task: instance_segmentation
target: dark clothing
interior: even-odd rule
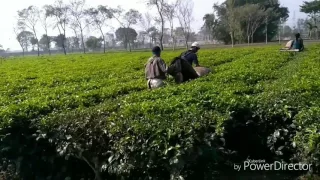
[[[162,80],[166,79],[166,74],[165,74],[167,70],[166,64],[165,64],[164,60],[159,57],[155,56],[152,56],[148,61],[148,62],[145,67],[145,71],[146,79],[162,79]]]
[[[304,49],[303,40],[300,38],[296,39],[295,39],[292,44],[291,47],[293,49],[299,49],[300,51]]]
[[[197,54],[189,50],[185,52],[184,51],[181,55],[181,58],[185,60],[192,66],[193,63],[196,65],[200,64],[198,63],[198,59]]]
[[[168,67],[168,72],[171,76],[175,77],[179,74],[177,73],[181,73],[183,77],[183,82],[193,79],[195,79],[199,77],[197,73],[193,68],[187,61],[182,59],[178,57],[171,62],[169,69]]]

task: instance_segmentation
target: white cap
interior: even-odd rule
[[[195,43],[192,43],[191,47],[195,47],[200,48],[200,46],[198,42],[193,42]]]

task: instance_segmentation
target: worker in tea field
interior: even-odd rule
[[[200,50],[200,46],[199,43],[195,42],[191,45],[191,47],[188,51],[184,52],[181,54],[181,58],[185,60],[192,66],[193,64],[194,63],[196,67],[199,67],[200,66],[198,61],[198,57],[196,53]]]
[[[180,83],[188,81],[194,79],[198,78],[199,76],[198,74],[192,66],[193,62],[194,63],[196,67],[200,67],[198,60],[197,54],[196,54],[200,48],[199,44],[195,41],[191,46],[191,47],[188,51],[184,52],[178,57],[177,57],[172,61],[168,70],[168,74],[172,75],[175,79],[176,83]]]
[[[155,46],[152,50],[153,56],[150,58],[149,59],[145,67],[145,73],[147,81],[147,85],[149,89],[152,89],[161,87],[165,85],[163,81],[163,80],[167,79],[166,78],[167,67],[164,61],[160,56],[161,54],[161,50],[159,46]]]
[[[299,51],[303,51],[304,50],[304,46],[302,38],[300,37],[300,33],[298,33],[294,36],[296,37],[295,41],[294,39],[291,46],[291,49],[299,49]]]
[[[280,49],[280,50],[287,51],[296,50],[303,51],[304,47],[303,41],[302,38],[301,38],[299,33],[295,34],[295,40],[292,40],[288,41],[285,47]]]

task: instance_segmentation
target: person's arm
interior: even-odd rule
[[[160,69],[162,72],[166,73],[168,68],[166,64],[163,59],[160,58],[158,62],[158,65]]]
[[[200,66],[198,60],[198,58],[196,54],[194,54],[194,62],[197,68],[198,67]]]

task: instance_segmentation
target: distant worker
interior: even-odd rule
[[[299,51],[303,51],[304,50],[304,46],[302,38],[300,37],[300,33],[298,33],[295,35],[296,39],[294,40],[293,41],[291,45],[291,49],[299,49]]]
[[[150,58],[149,59],[145,67],[145,74],[147,81],[147,85],[149,89],[152,89],[161,87],[165,85],[163,81],[163,80],[167,79],[166,78],[167,67],[164,61],[160,56],[161,54],[161,50],[159,46],[155,46],[152,50],[153,56]]]

